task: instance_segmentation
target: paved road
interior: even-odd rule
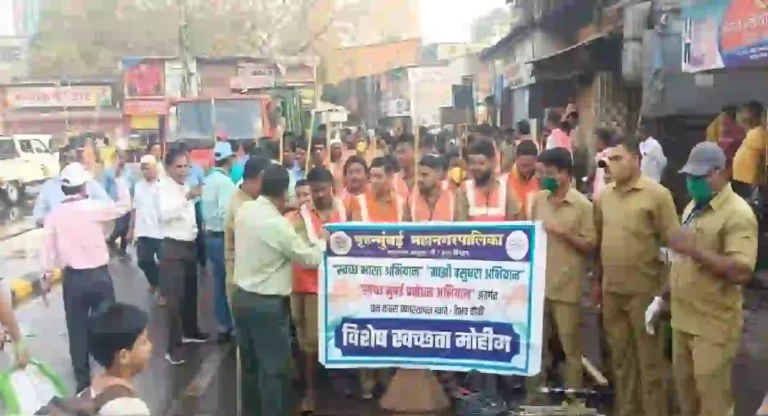
[[[9,205],[0,199],[0,240],[6,239],[10,237],[36,227],[31,217],[32,209],[34,204],[34,200],[31,196],[14,205]]]
[[[115,260],[110,266],[118,300],[138,305],[150,314],[150,336],[153,342],[154,349],[149,369],[138,377],[136,382],[139,393],[147,402],[154,415],[236,415],[236,384],[235,355],[232,347],[209,344],[185,347],[186,364],[176,367],[170,366],[163,358],[166,342],[166,320],[162,309],[157,306],[147,290],[148,286],[143,276],[134,263]],[[73,390],[75,384],[68,353],[68,343],[60,286],[48,296],[48,306],[39,298],[18,306],[17,316],[27,335],[27,344],[34,357],[50,365]],[[371,406],[345,399],[340,395],[323,394],[321,414],[334,415],[382,415]],[[209,279],[203,278],[201,282],[200,317],[203,330],[214,329],[211,304]],[[0,369],[8,365],[7,358],[0,354]]]
[[[137,378],[138,391],[148,403],[154,415],[235,415],[236,391],[234,349],[211,344],[188,347],[186,351],[187,364],[172,368],[164,359],[166,327],[164,312],[154,302],[147,290],[147,284],[142,274],[132,261],[122,262],[115,259],[110,266],[119,300],[138,305],[148,312],[151,320],[150,332],[155,348],[149,370]],[[745,316],[746,331],[742,348],[735,367],[734,379],[738,401],[737,416],[753,416],[768,388],[768,317],[768,293],[748,292]],[[74,384],[68,353],[68,343],[60,287],[49,294],[47,306],[40,298],[19,305],[17,312],[20,321],[28,336],[27,343],[35,358],[47,363],[73,388]],[[16,272],[37,273],[35,256],[38,247],[39,231],[34,231],[0,242],[0,255],[13,254],[4,260]],[[320,397],[320,415],[382,415],[372,405],[345,398],[328,386]],[[212,314],[209,277],[201,278],[200,317],[203,330],[214,329]],[[5,368],[7,360],[0,352],[0,368]]]

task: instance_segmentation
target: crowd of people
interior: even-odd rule
[[[694,147],[679,174],[685,176],[690,202],[679,217],[670,191],[660,183],[667,161],[661,143],[651,136],[647,123],[641,123],[634,134],[625,136],[604,128],[595,131],[594,166],[584,189],[577,190],[572,141],[579,119],[574,107],[548,117],[543,139],[534,137],[526,120],[507,130],[477,125],[450,139],[421,129],[417,134],[363,136],[361,131],[322,132],[310,141],[287,133],[283,144],[267,139],[241,147],[236,141],[218,140],[213,149],[214,163],[208,172],[193,163],[184,145],[166,149],[152,143],[139,161],[140,174],[131,173],[120,150],[99,184],[73,153],[66,155],[66,168],[44,186],[35,207],[35,217],[44,228],[43,263],[46,273],[61,268],[70,353],[79,391],[102,392],[115,383],[130,387],[130,379],[145,367],[151,348],[145,334],[146,316],[117,302],[108,268],[110,244],[122,258],[129,243],[136,242],[137,262],[168,318],[165,358],[173,365],[183,365],[186,345],[215,339],[221,343],[235,342],[238,347],[242,414],[285,416],[294,413],[292,374],[299,367],[304,388],[299,408],[303,413],[315,410],[318,342],[318,271],[328,236],[324,224],[351,221],[376,223],[541,221],[548,236],[544,330],[545,348],[542,374],[526,380],[527,403],[545,402],[540,389],[556,378],[555,356],[564,355],[562,381],[574,394],[568,401],[579,405],[578,393],[583,387],[583,290],[590,286],[594,305],[600,305],[600,337],[604,342],[604,369],[615,386],[615,415],[669,415],[666,341],[670,334],[677,406],[685,416],[732,414],[731,368],[741,336],[742,287],[752,278],[757,255],[758,224],[753,209],[730,182],[758,184],[760,173],[736,167],[755,154],[755,143],[768,137],[753,103],[744,107],[750,127],[737,150],[705,140]],[[202,264],[211,267],[218,334],[212,337],[199,330],[197,285]],[[362,369],[355,374],[361,399],[371,399],[386,389],[389,369]],[[456,374],[441,374],[447,391],[457,397],[465,392]],[[91,379],[88,354],[106,367],[106,375]],[[671,331],[660,321],[671,307]],[[298,341],[300,356],[292,355],[292,331]],[[104,225],[115,221],[114,229],[105,240]],[[99,319],[115,322],[107,331]]]

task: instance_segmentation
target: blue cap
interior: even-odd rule
[[[224,141],[220,141],[222,142],[217,142],[213,150],[215,161],[219,162],[230,157],[234,156],[234,151],[233,153],[232,147],[229,142]]]

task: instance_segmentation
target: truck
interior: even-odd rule
[[[51,150],[51,135],[28,135],[20,134],[11,136],[0,136],[0,197],[12,205],[18,203],[29,186],[40,184],[45,181],[58,175],[60,170],[59,155]]]
[[[175,104],[176,122],[174,135],[167,140],[171,143],[180,141],[185,143],[191,152],[191,159],[200,166],[206,168],[211,166],[213,158],[212,150],[217,137],[225,136],[228,140],[237,140],[241,142],[258,139],[265,136],[271,136],[277,123],[274,119],[274,104],[270,97],[262,95],[238,95],[222,98],[201,97],[178,99]]]

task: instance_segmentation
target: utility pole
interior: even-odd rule
[[[182,66],[181,97],[186,97],[190,95],[191,89],[191,79],[192,75],[190,72],[190,56],[188,30],[189,26],[187,0],[176,0],[179,14],[179,31],[178,42],[179,56]]]

